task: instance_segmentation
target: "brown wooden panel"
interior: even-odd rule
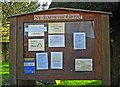
[[[24,62],[23,61],[23,20],[25,19],[21,18],[18,18],[17,24],[18,22],[17,30],[18,34],[17,35],[17,78],[18,80],[20,76],[21,78],[23,71],[23,66],[22,66]]]
[[[102,31],[100,27],[101,26],[100,23],[101,22],[100,19],[100,15],[96,15],[95,22],[94,20],[95,24],[95,60],[94,58],[95,64],[95,69],[96,67],[95,73],[95,77],[98,78],[103,79],[101,78],[102,76],[102,51],[101,46],[102,48],[102,42],[101,37]]]
[[[103,70],[102,75],[103,85],[111,85],[111,80],[110,65],[110,48],[109,33],[110,33],[109,30],[110,29],[109,26],[109,16],[107,15],[101,15],[101,21],[102,35],[102,58],[103,62],[102,60],[103,64],[103,67],[102,72]]]

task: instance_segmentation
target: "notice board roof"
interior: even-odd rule
[[[62,8],[56,7],[58,8],[51,8],[47,10],[38,11],[34,12],[25,13],[23,14],[19,14],[11,16],[8,16],[8,18],[16,17],[21,16],[32,14],[34,14],[44,12],[55,10],[60,10],[73,11],[85,12],[89,13],[93,13],[104,14],[111,15],[113,13],[109,12],[98,11],[92,10],[88,10],[80,9],[66,8]]]

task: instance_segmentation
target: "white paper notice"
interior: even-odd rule
[[[41,27],[44,27],[44,25],[28,25],[29,28]]]
[[[28,36],[44,36],[44,32],[28,32]]]
[[[45,50],[44,43],[44,39],[28,39],[28,51],[44,51]]]
[[[46,27],[43,25],[28,25],[28,32],[44,32],[45,31],[46,32],[47,31],[47,27]]]
[[[64,35],[48,35],[48,47],[65,47],[65,39]]]
[[[51,69],[63,69],[63,52],[51,52]]]
[[[75,71],[92,71],[93,69],[93,63],[92,59],[75,59]]]
[[[48,26],[48,33],[52,34],[53,33],[65,33],[65,23],[64,22],[60,22],[58,23],[49,23]]]
[[[48,69],[48,55],[45,51],[45,53],[36,53],[36,66],[37,70],[41,70]]]
[[[77,33],[73,33],[74,45],[74,49],[86,49],[86,33],[84,32],[75,32]]]

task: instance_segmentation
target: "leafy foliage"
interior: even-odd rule
[[[30,2],[32,3],[26,2],[15,2],[13,3],[2,3],[2,26],[4,27],[1,27],[2,31],[2,42],[9,42],[9,30],[10,22],[8,18],[7,17],[12,15],[25,13],[30,12],[31,12],[35,11],[37,7],[38,7],[37,2]]]
[[[2,8],[3,15],[2,24],[4,27],[7,27],[7,24],[9,24],[9,20],[8,20],[7,16],[15,15],[16,14],[20,14],[28,12],[32,12],[36,10],[37,6],[37,3],[35,2],[30,2],[32,3],[26,2],[15,2],[11,4],[9,4],[3,3]]]
[[[82,9],[91,10],[104,11],[111,11],[116,10],[116,9],[118,5],[118,3],[116,2],[52,2],[52,5],[51,3],[50,8],[57,7],[62,7],[71,8]]]
[[[0,27],[0,28],[2,32],[2,41],[0,42],[9,42],[9,27]]]

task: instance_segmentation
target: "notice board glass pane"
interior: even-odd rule
[[[59,76],[64,74],[68,75],[72,75],[72,76],[87,72],[91,74],[94,74],[94,69],[95,71],[94,64],[95,50],[94,48],[95,44],[94,39],[95,41],[94,28],[94,21],[72,21],[70,22],[50,22],[42,23],[44,22],[38,23],[24,23],[24,47],[23,45],[24,58],[34,58],[35,60],[35,71],[34,75],[39,75],[39,74],[47,76],[49,75],[53,75],[55,74]],[[92,71],[75,71],[75,59],[92,59]],[[36,53],[46,53],[48,54],[47,58],[48,68],[46,69],[41,70],[37,70],[36,61],[37,63]],[[62,52],[62,55],[57,57],[56,56],[56,60],[58,58],[61,64],[60,67],[53,69],[51,69],[51,52]],[[79,45],[80,44],[84,44],[82,47],[84,48],[79,47]],[[74,46],[75,44],[78,45],[78,47],[76,46],[77,49],[76,50]],[[60,43],[57,43],[57,39],[58,41]],[[52,45],[52,46],[49,45],[53,44]],[[58,25],[57,27],[55,26]],[[77,38],[79,39],[74,39]],[[79,43],[77,43],[78,41]],[[56,43],[58,44],[55,44]],[[54,45],[56,46],[53,46]],[[61,59],[63,60],[60,60]],[[61,67],[63,68],[60,68]]]

